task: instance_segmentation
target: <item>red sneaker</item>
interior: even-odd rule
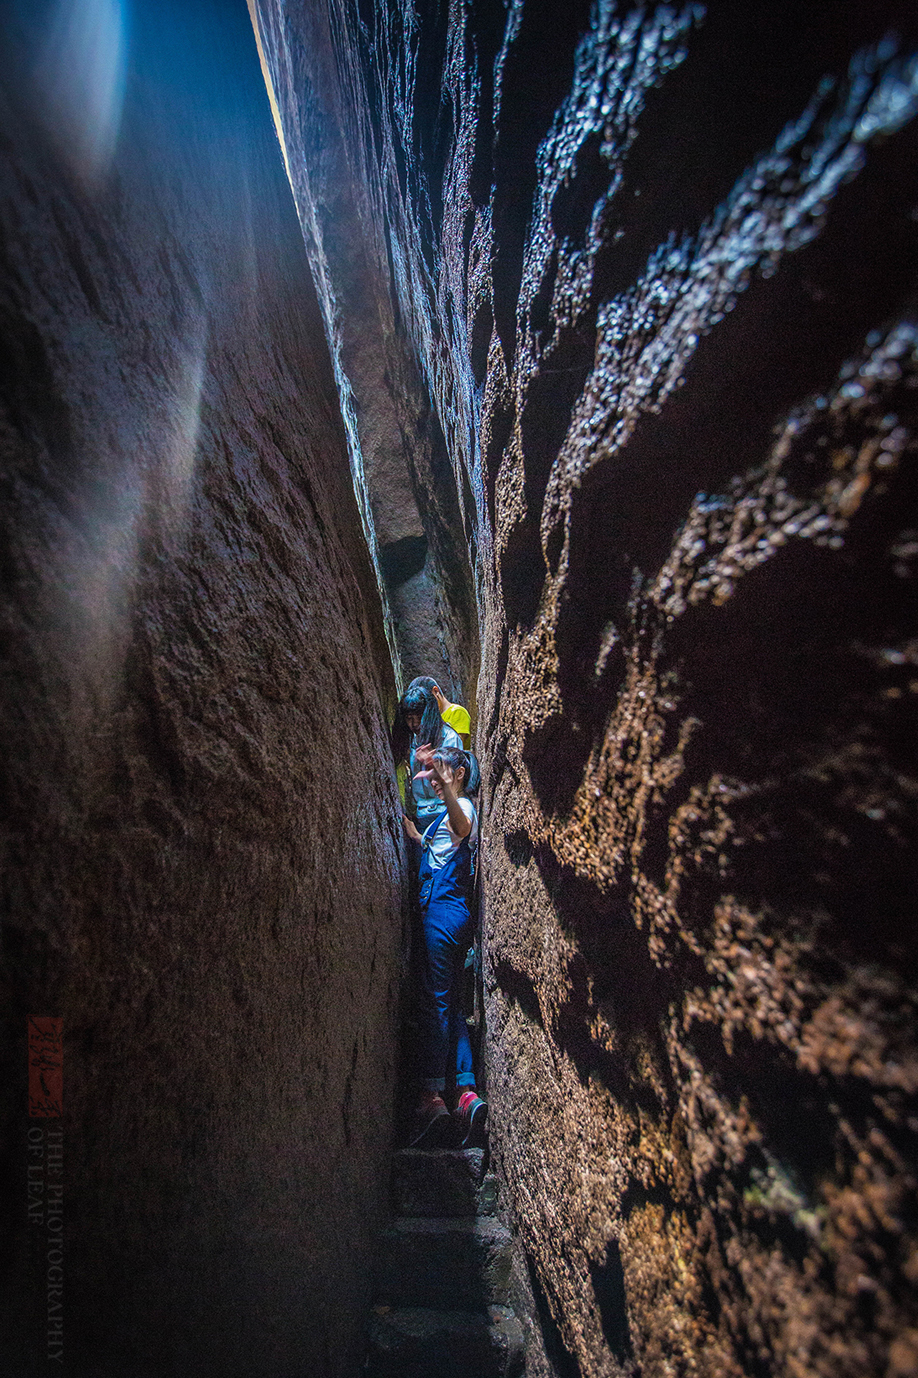
[[[430,1148],[441,1147],[450,1134],[451,1122],[446,1104],[439,1094],[427,1093],[423,1097],[415,1113],[409,1145],[412,1148]]]
[[[475,1090],[471,1089],[461,1093],[453,1115],[460,1126],[461,1148],[485,1146],[486,1123],[488,1112],[487,1103],[479,1097]]]

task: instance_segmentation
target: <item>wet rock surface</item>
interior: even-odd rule
[[[246,7],[134,3],[118,135],[103,166],[99,124],[87,124],[85,145],[60,144],[42,125],[43,110],[67,75],[79,77],[79,50],[63,52],[47,90],[28,85],[37,69],[34,31],[4,27],[2,250],[2,699],[5,1054],[4,1061],[4,1234],[3,1373],[20,1378],[51,1370],[46,1208],[25,1225],[27,1133],[63,1129],[64,1292],[63,1371],[81,1377],[351,1375],[361,1361],[370,1254],[385,1211],[402,935],[402,853],[385,715],[394,695],[379,601],[351,485],[335,383],[299,225],[278,155]],[[63,1119],[26,1118],[26,1018],[63,1018]]]
[[[493,1148],[510,1193],[547,1340],[532,1373],[905,1376],[918,1364],[915,1051],[916,625],[916,99],[914,15],[905,4],[819,6],[540,4],[399,7],[384,0],[353,6],[327,5],[340,79],[353,105],[354,168],[385,236],[399,314],[440,420],[471,545],[482,636],[478,748],[485,764],[485,971]],[[262,16],[305,52],[303,8],[264,1]],[[289,120],[287,144],[309,158]]]

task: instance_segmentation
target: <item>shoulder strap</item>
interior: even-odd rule
[[[429,840],[446,816],[447,818],[448,810],[444,809],[443,812],[436,816],[426,829],[422,835],[421,846],[425,847],[429,845]]]

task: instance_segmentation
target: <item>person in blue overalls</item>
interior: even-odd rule
[[[460,748],[445,747],[435,750],[419,747],[416,756],[420,776],[429,783],[443,806],[421,833],[408,816],[402,816],[406,835],[422,847],[419,875],[419,897],[424,936],[422,993],[419,1014],[422,1087],[411,1146],[432,1147],[450,1141],[458,1125],[458,1139],[466,1146],[482,1142],[488,1106],[477,1094],[468,1029],[457,998],[457,973],[472,936],[469,900],[478,835],[477,813],[464,791],[473,769],[471,757]],[[457,1100],[451,1123],[444,1098],[451,1038],[456,1047],[455,1078]]]

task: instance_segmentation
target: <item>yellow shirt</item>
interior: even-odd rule
[[[459,734],[462,739],[464,748],[468,748],[470,744],[471,726],[470,716],[467,710],[459,704],[447,703],[446,707],[441,711],[441,718]]]
[[[403,810],[406,808],[406,798],[408,786],[407,778],[408,776],[408,769],[406,764],[402,763],[397,768],[397,782],[399,795]]]

